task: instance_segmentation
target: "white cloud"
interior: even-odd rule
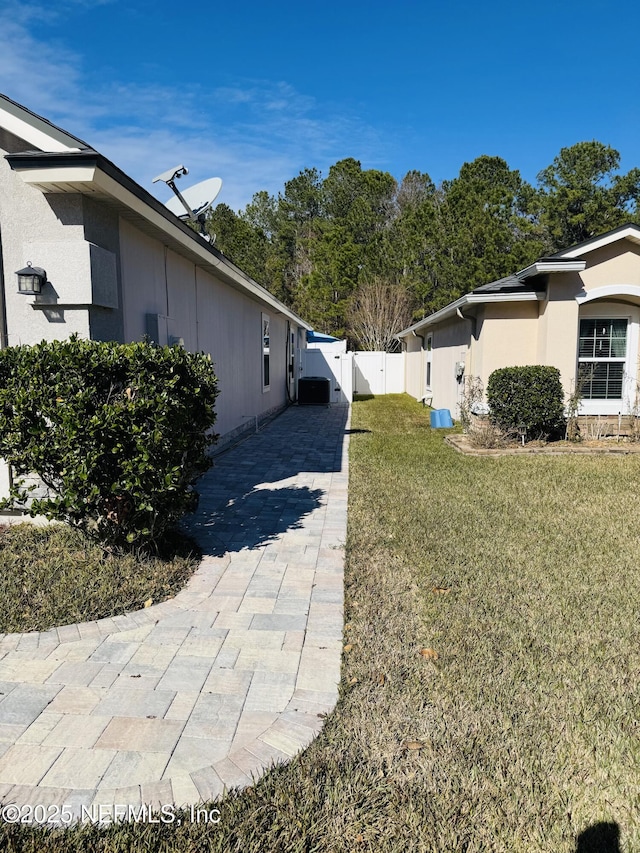
[[[39,41],[30,34],[29,27],[38,10],[34,7],[17,3],[10,3],[0,11],[0,79],[3,92],[36,112],[44,110],[63,111],[66,101],[78,90],[80,56],[58,44]],[[44,9],[40,20],[47,20],[48,13]]]
[[[69,0],[52,8],[12,1],[0,10],[0,91],[88,142],[163,201],[169,191],[150,182],[155,175],[180,162],[190,168],[189,184],[217,174],[225,182],[219,200],[238,210],[248,203],[255,192],[265,189],[274,194],[303,168],[314,166],[322,170],[344,156],[359,156],[375,166],[376,153],[385,148],[375,132],[356,117],[348,117],[319,104],[284,81],[234,79],[230,85],[208,88],[195,82],[180,86],[138,85],[118,78],[99,85],[86,79],[87,58],[54,38],[39,41],[32,33],[31,24],[49,22],[54,35],[61,11],[91,6],[89,0]],[[354,153],[354,140],[358,140],[358,150]]]

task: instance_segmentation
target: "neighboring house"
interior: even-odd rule
[[[210,353],[219,381],[217,432],[227,441],[295,398],[301,351],[306,347],[306,333],[311,327],[260,286],[144,189],[91,147],[6,97],[0,96],[0,279],[0,345],[5,346],[65,338],[74,333],[85,338],[125,342],[143,339],[147,335],[160,344],[182,343],[188,350]],[[30,264],[46,270],[46,283],[38,296],[19,294],[16,272]],[[0,479],[0,494],[6,486],[6,470]]]
[[[624,414],[637,407],[638,385],[638,345],[640,322],[640,226],[627,225],[535,262],[516,274],[478,288],[398,334],[406,354],[406,391],[418,399],[425,399],[437,408],[448,408],[456,417],[466,377],[479,377],[485,387],[494,369],[510,366],[540,364],[558,367],[566,394],[575,389],[577,375],[589,377],[584,384],[581,414],[603,415]]]

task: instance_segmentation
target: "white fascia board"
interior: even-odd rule
[[[490,303],[501,303],[531,301],[542,301],[546,298],[544,292],[536,292],[529,291],[521,293],[513,293],[479,294],[469,293],[435,313],[419,321],[396,335],[398,339],[407,337],[419,330],[435,324],[458,313],[463,306]]]
[[[82,150],[78,145],[78,140],[53,127],[49,128],[47,122],[28,113],[24,113],[24,117],[20,115],[20,111],[15,105],[4,102],[0,106],[0,126],[14,135],[24,140],[40,151],[53,153],[78,151]]]
[[[63,166],[50,168],[17,170],[26,183],[40,186],[68,184],[77,192],[107,196],[146,220],[160,231],[168,235],[188,251],[191,256],[196,256],[200,265],[205,268],[215,267],[217,273],[238,289],[248,294],[277,313],[282,314],[297,325],[307,330],[312,330],[312,326],[305,322],[264,288],[244,274],[232,264],[221,258],[199,245],[197,241],[113,178],[105,173],[97,166]]]
[[[546,260],[542,261],[538,261],[524,269],[516,274],[520,280],[524,280],[535,275],[542,274],[560,272],[582,272],[586,266],[586,261],[582,260],[577,260],[572,263],[567,263],[566,261],[554,260]]]
[[[604,235],[599,238],[595,238],[586,245],[583,243],[571,249],[558,253],[558,257],[567,258],[574,258],[602,248],[623,239],[629,239],[636,243],[640,243],[640,230],[638,226],[630,225],[625,228],[616,230]]]
[[[45,187],[54,185],[69,184],[77,184],[86,185],[84,191],[88,193],[97,191],[92,187],[98,171],[96,165],[87,165],[85,166],[75,166],[47,167],[23,170],[19,168],[15,170],[27,184],[36,186],[46,193]],[[77,192],[83,192],[82,188],[78,188]]]
[[[531,301],[543,301],[545,298],[545,292],[528,291],[519,293],[473,294],[468,294],[468,302],[473,304],[482,303],[501,303]]]

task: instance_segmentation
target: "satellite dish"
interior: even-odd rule
[[[176,193],[176,197],[171,199],[165,203],[166,208],[182,219],[198,220],[212,206],[222,187],[222,181],[218,176],[201,182],[186,189],[180,194],[172,187]]]

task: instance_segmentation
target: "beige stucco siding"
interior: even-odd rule
[[[579,273],[568,273],[555,275],[549,290],[549,300],[541,304],[541,309],[536,356],[534,363],[545,364],[558,368],[565,393],[570,393],[574,384],[577,358],[577,347],[579,320],[579,307],[576,297],[583,289],[582,280]]]
[[[69,268],[68,257],[73,252],[89,269],[90,261],[89,244],[85,242],[82,220],[82,199],[80,195],[68,195],[56,207],[38,190],[25,184],[21,177],[12,170],[3,155],[13,147],[5,132],[5,149],[0,149],[0,234],[5,283],[4,294],[6,309],[9,345],[33,344],[43,340],[63,339],[74,333],[84,337],[89,337],[89,312],[87,306],[91,299],[82,294],[78,278]],[[64,304],[66,308],[46,311],[32,308],[35,298],[18,293],[15,272],[28,264],[46,269],[50,283],[37,301]],[[84,305],[75,308],[70,303],[78,302],[80,296]]]
[[[624,252],[619,243],[610,245],[593,252],[586,256],[587,264],[586,268],[581,274],[581,280],[586,291],[599,287],[610,285],[634,284],[640,286],[640,246],[627,240],[624,244]]]
[[[485,305],[480,337],[476,349],[477,354],[471,367],[473,374],[480,377],[485,385],[492,372],[500,367],[525,365],[535,363],[537,335],[538,303],[533,301],[510,303],[497,303]]]
[[[455,409],[461,388],[454,379],[455,363],[465,357],[465,376],[479,377],[485,387],[492,372],[503,367],[536,364],[558,367],[566,395],[574,392],[578,367],[578,341],[581,318],[626,320],[626,354],[584,356],[580,361],[587,369],[597,361],[600,374],[598,382],[603,383],[603,363],[617,363],[611,388],[605,390],[604,383],[595,389],[593,399],[583,398],[581,412],[606,415],[627,412],[637,404],[640,373],[640,248],[636,232],[622,236],[599,248],[585,244],[583,258],[579,258],[579,246],[568,255],[579,260],[571,273],[546,259],[547,271],[538,271],[537,284],[541,293],[546,284],[545,298],[519,301],[517,296],[472,293],[468,299],[447,307],[450,319],[440,322],[429,319],[418,327],[422,336],[433,332],[432,376],[433,406]],[[424,396],[426,355],[421,339],[407,335],[404,339],[407,353],[406,390],[417,398]],[[473,327],[464,356],[465,324],[462,313]],[[619,391],[619,367],[622,362],[623,378],[622,397],[614,397]]]
[[[463,387],[463,378],[456,378],[456,365],[460,363],[464,364],[466,369],[468,351],[471,337],[470,321],[453,318],[437,325],[433,330],[432,381],[433,403],[434,408],[439,408],[449,409],[454,418],[458,416],[458,406]]]
[[[404,339],[405,349],[405,391],[416,399],[420,399],[426,394],[425,371],[425,354],[422,348],[423,338],[419,336],[409,335]]]
[[[167,249],[158,241],[144,234],[128,221],[121,220],[120,234],[125,330],[126,340],[140,340],[148,331],[148,315],[159,315],[166,331],[167,344],[181,339],[187,349],[209,353],[214,363],[219,382],[220,395],[217,403],[218,419],[215,429],[222,435],[249,424],[255,416],[259,417],[287,403],[285,383],[287,321],[284,317],[217,279],[191,262]],[[270,318],[270,386],[263,391],[261,322],[263,312]]]
[[[579,321],[581,316],[626,317],[631,324],[637,324],[637,310],[638,298],[624,293],[624,289],[630,287],[640,287],[640,247],[626,241],[622,252],[620,244],[609,245],[586,255],[587,264],[584,272],[553,275],[549,289],[549,300],[541,306],[536,363],[555,365],[560,371],[562,384],[566,393],[571,393],[575,386]],[[599,298],[579,304],[582,300],[590,295],[604,294]],[[635,350],[632,355],[635,366]]]

